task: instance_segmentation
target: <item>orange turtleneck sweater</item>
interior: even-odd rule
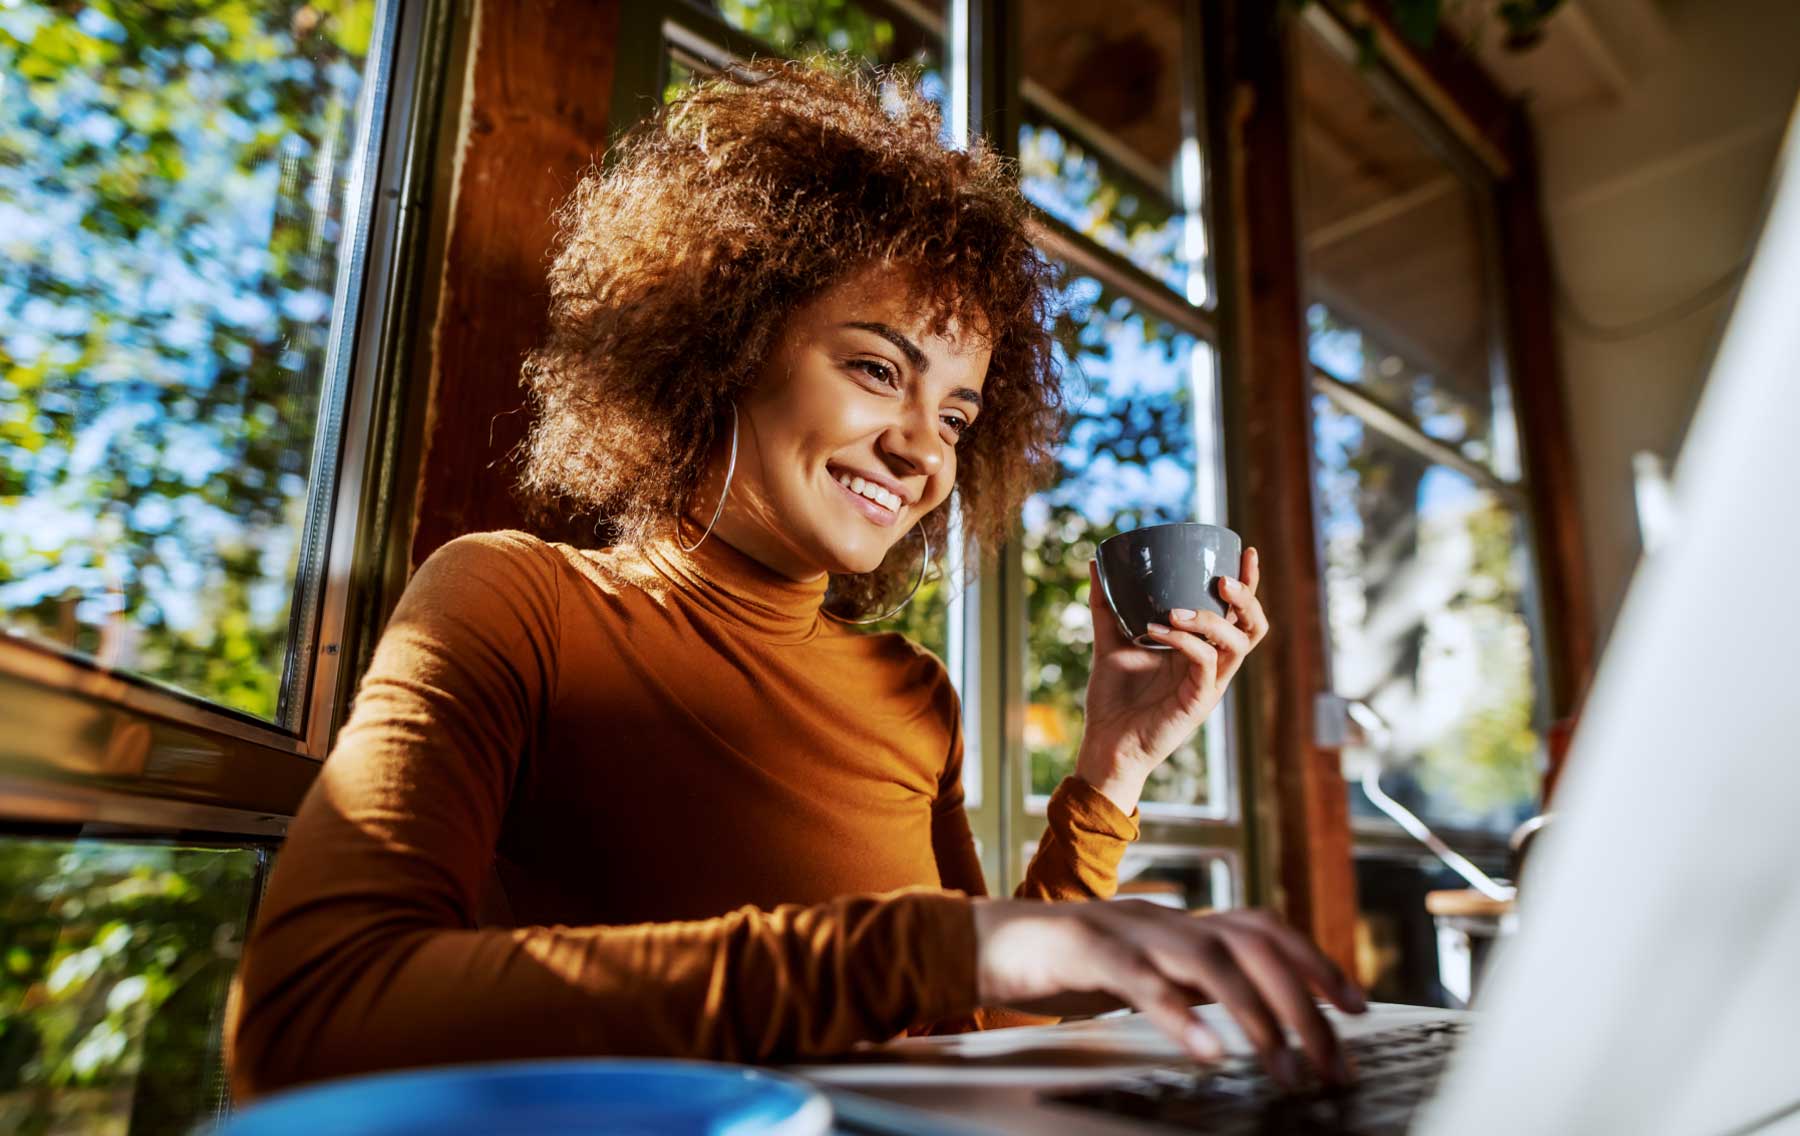
[[[975,946],[968,898],[986,893],[963,805],[958,700],[940,661],[899,634],[856,634],[820,614],[826,581],[791,582],[715,538],[690,555],[666,541],[635,551],[583,551],[506,531],[460,538],[422,565],[387,626],[347,724],[291,826],[242,961],[225,1025],[232,1089],[240,1100],[307,1080],[405,1066],[523,1057],[652,1054],[760,1061],[819,1056],[916,1028],[975,1028],[998,1020],[976,1012]],[[1017,895],[1056,900],[1108,897],[1136,823],[1085,783],[1070,778],[1051,797],[1047,831]]]

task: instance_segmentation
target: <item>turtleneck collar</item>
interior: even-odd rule
[[[771,642],[800,643],[816,637],[826,620],[821,610],[830,577],[823,573],[813,581],[794,581],[723,541],[716,533],[707,537],[693,553],[685,552],[670,534],[644,544],[643,555],[654,567],[722,619]]]

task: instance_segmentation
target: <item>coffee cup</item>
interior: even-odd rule
[[[1112,536],[1098,545],[1098,576],[1107,602],[1126,637],[1139,646],[1167,649],[1167,645],[1148,636],[1148,623],[1170,624],[1170,613],[1177,608],[1211,611],[1222,616],[1229,610],[1218,594],[1216,582],[1221,575],[1241,579],[1242,541],[1236,532],[1220,526],[1197,523],[1171,523],[1146,526]]]

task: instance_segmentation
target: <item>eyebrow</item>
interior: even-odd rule
[[[887,324],[877,322],[851,321],[842,326],[868,331],[883,337],[898,349],[917,373],[923,374],[929,369],[929,361],[921,350],[903,334]],[[970,403],[978,409],[983,405],[980,393],[967,387],[958,387],[949,391],[949,397]]]

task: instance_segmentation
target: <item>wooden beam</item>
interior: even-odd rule
[[[1233,525],[1264,555],[1262,599],[1275,631],[1242,677],[1247,734],[1245,773],[1270,791],[1258,793],[1257,830],[1275,846],[1258,860],[1270,865],[1276,906],[1347,970],[1353,971],[1357,906],[1345,783],[1336,749],[1319,745],[1315,723],[1316,696],[1327,689],[1326,648],[1311,489],[1310,431],[1311,403],[1292,162],[1294,118],[1280,6],[1261,0],[1222,0],[1205,6],[1209,133],[1213,141],[1213,223],[1219,267],[1221,353]]]
[[[1575,715],[1594,666],[1595,633],[1578,499],[1579,486],[1557,344],[1553,298],[1555,288],[1542,209],[1533,141],[1524,111],[1517,109],[1512,126],[1513,176],[1497,185],[1495,199],[1499,255],[1506,285],[1505,326],[1519,433],[1534,516],[1542,611],[1547,640],[1552,720]],[[1554,786],[1564,746],[1552,745],[1545,794]]]
[[[1349,27],[1366,28],[1373,36],[1378,57],[1498,178],[1511,175],[1513,102],[1477,63],[1461,41],[1441,32],[1429,49],[1421,49],[1400,33],[1388,0],[1323,0],[1324,8]]]
[[[544,334],[548,304],[546,255],[555,233],[551,213],[605,149],[620,24],[619,0],[479,0],[476,8],[454,180],[431,348],[430,413],[411,548],[414,568],[438,546],[461,534],[525,524],[511,490],[517,471],[510,457],[529,421],[519,377],[522,359]]]

